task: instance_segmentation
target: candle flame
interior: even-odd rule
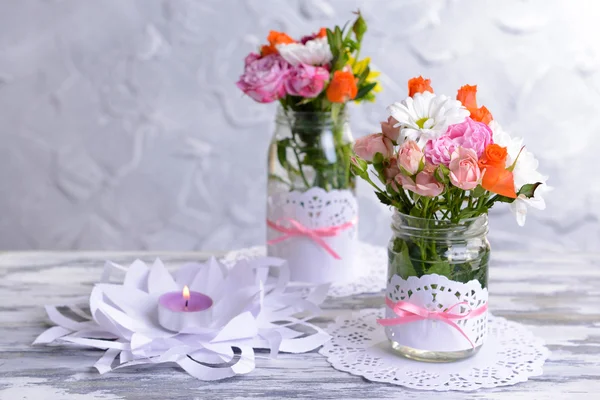
[[[190,291],[187,285],[185,285],[182,292],[182,295],[185,300],[189,300],[190,298]]]

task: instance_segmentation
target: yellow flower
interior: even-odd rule
[[[370,57],[367,57],[360,61],[356,61],[354,58],[350,57],[349,62],[352,66],[352,71],[355,76],[360,76],[366,69],[370,63]],[[364,100],[373,102],[375,101],[375,97],[374,93],[381,92],[382,88],[378,81],[376,85],[365,97],[355,102],[358,103]],[[380,76],[380,72],[376,71],[369,71],[364,83],[371,83],[376,82],[378,77]]]

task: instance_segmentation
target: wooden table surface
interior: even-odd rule
[[[253,398],[276,399],[294,398],[313,399],[509,399],[513,400],[560,399],[600,399],[600,254],[542,254],[494,252],[490,276],[490,307],[493,313],[525,324],[545,340],[552,353],[544,368],[544,374],[520,385],[468,393],[449,392],[443,393],[413,391],[392,385],[369,382],[362,378],[335,370],[316,352],[298,355],[281,354],[276,360],[258,359],[256,368],[252,373],[218,382],[202,382],[191,377],[177,367],[169,365],[130,367],[100,375],[91,367],[102,353],[96,350],[79,350],[62,347],[31,346],[32,340],[49,326],[43,306],[47,304],[59,304],[71,298],[89,294],[93,284],[98,281],[105,259],[127,264],[137,257],[150,262],[158,255],[169,266],[176,266],[188,260],[204,260],[208,254],[191,253],[66,253],[31,252],[0,254],[0,400],[161,399],[238,399]],[[374,308],[382,306],[383,294],[328,300],[324,305],[325,313],[317,322],[323,327],[335,317],[365,307]]]

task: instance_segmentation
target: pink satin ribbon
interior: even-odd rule
[[[271,240],[266,243],[272,245],[291,238],[299,236],[304,236],[311,239],[325,250],[336,259],[341,260],[341,258],[325,241],[322,237],[331,237],[336,236],[342,231],[350,228],[356,224],[356,221],[350,221],[341,225],[312,229],[303,225],[297,220],[287,218],[274,222],[267,219],[267,225],[273,229],[284,234],[277,238]],[[288,227],[281,224],[282,221],[286,221],[292,226]]]
[[[397,318],[379,319],[376,321],[383,326],[390,326],[413,322],[423,320],[439,320],[451,326],[459,332],[464,337],[468,340],[472,348],[476,347],[460,326],[452,320],[458,320],[477,317],[487,311],[487,303],[474,310],[470,309],[468,302],[463,302],[457,303],[444,312],[436,311],[430,311],[425,308],[403,301],[394,302],[386,297],[386,305],[391,308],[398,317]],[[450,311],[457,306],[465,306],[469,308],[468,312],[464,314],[451,313]]]

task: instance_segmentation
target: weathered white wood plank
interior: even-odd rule
[[[299,355],[281,355],[275,360],[260,357],[257,369],[249,375],[215,383],[198,381],[174,366],[130,367],[101,376],[91,367],[101,353],[94,350],[79,350],[61,347],[30,347],[32,340],[48,326],[42,305],[61,302],[87,294],[98,279],[105,259],[128,264],[137,257],[151,262],[157,255],[173,267],[190,260],[204,260],[208,254],[190,253],[8,253],[0,254],[0,400],[33,399],[64,399],[71,400],[94,399],[207,399],[258,398],[271,399],[294,398],[321,399],[440,399],[589,399],[600,398],[600,254],[551,255],[495,252],[490,275],[491,308],[494,313],[524,323],[547,341],[552,354],[545,367],[545,374],[526,383],[511,387],[468,393],[434,393],[410,391],[397,386],[374,383],[335,370],[316,352]],[[324,315],[316,320],[322,327],[336,317],[364,307],[381,307],[383,295],[365,295],[326,301]]]

